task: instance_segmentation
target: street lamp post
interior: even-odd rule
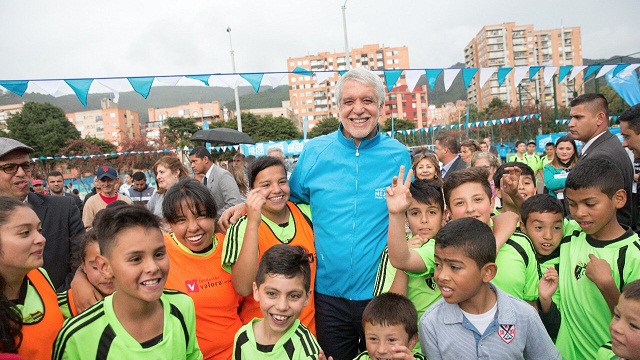
[[[236,108],[237,130],[242,132],[241,113],[240,111],[239,98],[238,87],[236,83],[234,90],[235,102]],[[232,70],[235,75],[236,72],[235,61],[234,56],[234,52],[232,44],[231,33],[231,28],[228,26],[226,30],[229,35],[230,47],[230,52],[232,64]]]
[[[341,8],[342,10],[343,22],[344,36],[345,48],[345,52],[346,70],[350,70],[351,69],[351,65],[349,52],[348,39],[347,33],[346,16],[346,4],[348,0],[345,0],[345,1]]]

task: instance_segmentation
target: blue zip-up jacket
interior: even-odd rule
[[[386,187],[390,186],[392,178],[397,175],[401,164],[408,170],[411,165],[408,149],[396,140],[378,133],[372,139],[362,140],[357,148],[352,139],[347,138],[341,133],[341,124],[338,131],[311,140],[306,144],[289,181],[292,201],[310,204],[313,217],[315,244],[317,256],[316,293],[353,300],[366,300],[372,298],[376,272],[383,250],[387,243],[388,221],[388,212],[385,199]]]

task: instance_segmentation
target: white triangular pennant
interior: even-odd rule
[[[569,80],[573,80],[576,76],[586,68],[587,68],[587,66],[581,65],[579,66],[574,66],[569,77]]]
[[[618,77],[623,78],[624,78],[630,75],[636,68],[640,67],[640,64],[630,64],[630,65],[626,67],[623,71],[618,74]]]
[[[514,72],[514,86],[516,86],[517,87],[524,78],[529,70],[529,66],[522,66],[520,67],[515,67]]]
[[[230,88],[234,89],[242,82],[247,82],[239,75],[235,74],[232,74],[228,75],[214,75],[211,77],[220,81],[226,85],[228,87],[232,87]]]
[[[38,87],[47,94],[55,97],[59,97],[68,94],[68,93],[63,92],[61,88],[67,84],[61,80],[48,80],[46,81],[30,81],[29,83]]]
[[[321,72],[317,72],[315,73],[316,77],[316,84],[320,84],[327,80],[335,75],[335,72],[328,71],[326,71]]]
[[[425,70],[405,70],[404,73],[407,86],[407,90],[410,92],[413,92],[418,81],[420,77],[420,76],[425,74]]]
[[[114,93],[113,103],[118,103],[119,99],[119,93],[123,91],[128,87],[131,87],[130,83],[124,78],[120,78],[118,79],[97,79],[96,81],[103,86],[107,88]]]
[[[599,78],[603,76],[609,72],[610,71],[614,69],[617,65],[613,64],[615,65],[603,65],[596,76],[596,78]]]
[[[448,91],[453,82],[460,71],[460,69],[444,69],[443,74],[444,72],[444,81],[445,91]]]
[[[283,80],[287,77],[287,73],[271,73],[269,74],[265,74],[266,79],[271,85],[274,88],[287,83],[288,82]]]
[[[497,70],[497,67],[490,67],[488,68],[480,68],[480,87],[483,87],[486,83]]]
[[[544,69],[544,82],[545,86],[552,80],[554,75],[559,68],[560,67],[554,66],[545,66]]]
[[[168,76],[164,77],[156,77],[155,79],[160,82],[167,85],[174,86],[181,80],[182,76]]]

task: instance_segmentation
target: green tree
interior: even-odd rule
[[[337,130],[340,122],[337,118],[331,117],[329,118],[323,119],[317,122],[316,124],[308,134],[308,138],[313,138],[331,133]]]
[[[255,142],[277,141],[299,139],[303,137],[290,119],[281,116],[277,117],[267,116],[263,117],[259,117],[252,113],[242,113],[241,118],[243,132],[247,133]],[[226,128],[237,129],[237,120],[235,118],[224,121],[211,123],[211,128],[217,128],[222,127]]]
[[[167,126],[162,131],[166,138],[167,143],[172,146],[179,148],[192,145],[189,139],[196,132],[201,129],[196,124],[196,120],[192,118],[169,117],[165,121],[164,125]]]
[[[33,157],[45,156],[64,155],[61,151],[69,140],[75,140],[80,139],[80,133],[66,117],[63,110],[49,103],[44,103],[26,102],[21,112],[13,115],[7,121],[7,127],[10,137],[22,142],[28,145],[34,149]]]
[[[416,126],[414,122],[410,120],[398,119],[387,118],[384,124],[381,129],[382,132],[387,132],[392,130],[392,121],[393,123],[393,130],[398,131],[398,130],[402,130],[415,129]]]

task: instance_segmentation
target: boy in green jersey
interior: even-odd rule
[[[203,359],[195,335],[195,311],[192,299],[184,294],[163,289],[170,268],[159,220],[144,207],[120,206],[103,210],[94,228],[97,235],[101,254],[96,259],[97,266],[107,278],[112,278],[116,291],[66,323],[60,331],[54,344],[53,359],[114,359],[137,358],[170,359]]]
[[[548,319],[561,318],[556,344],[564,359],[580,359],[593,358],[601,345],[609,340],[608,326],[622,289],[625,285],[640,277],[640,243],[636,234],[630,229],[618,224],[615,211],[625,205],[627,196],[623,186],[623,177],[621,171],[610,160],[593,158],[581,161],[568,175],[565,187],[565,196],[572,216],[582,229],[564,238],[560,246],[560,266],[557,272],[553,267],[546,270],[539,288],[541,317],[548,323]],[[551,297],[555,293],[558,300],[556,305]]]
[[[614,311],[614,315],[609,328],[611,335],[611,341],[604,345],[599,349],[597,359],[600,360],[618,359],[635,360],[640,360],[640,280],[636,280],[626,285],[620,297],[617,305]]]
[[[496,197],[500,198],[501,206],[495,207],[494,214],[499,214],[507,211],[511,211],[517,214],[520,214],[520,208],[523,202],[530,197],[536,195],[537,191],[536,186],[536,180],[534,170],[526,164],[518,162],[510,162],[500,165],[494,174],[493,180],[495,185]],[[517,171],[517,186],[514,190],[502,185],[501,179],[507,174],[515,173]]]
[[[320,353],[320,347],[312,334],[298,319],[303,308],[308,304],[311,290],[310,285],[311,270],[310,265],[311,258],[302,246],[294,246],[283,244],[278,244],[265,251],[260,261],[253,287],[253,297],[259,303],[264,319],[255,318],[240,329],[235,336],[233,360],[250,359],[317,359]]]
[[[364,330],[366,345],[366,350],[357,356],[354,360],[406,359],[424,360],[425,358],[421,353],[411,353],[418,339],[418,327],[416,321],[417,313],[413,304],[409,299],[402,295],[391,293],[384,293],[371,300],[364,310],[362,317],[362,325]]]
[[[563,238],[563,223],[564,221],[562,204],[555,198],[547,194],[538,194],[524,201],[521,208],[521,229],[528,235],[532,242],[537,255],[541,273],[545,271],[550,266],[558,269],[560,251],[559,246]]]

